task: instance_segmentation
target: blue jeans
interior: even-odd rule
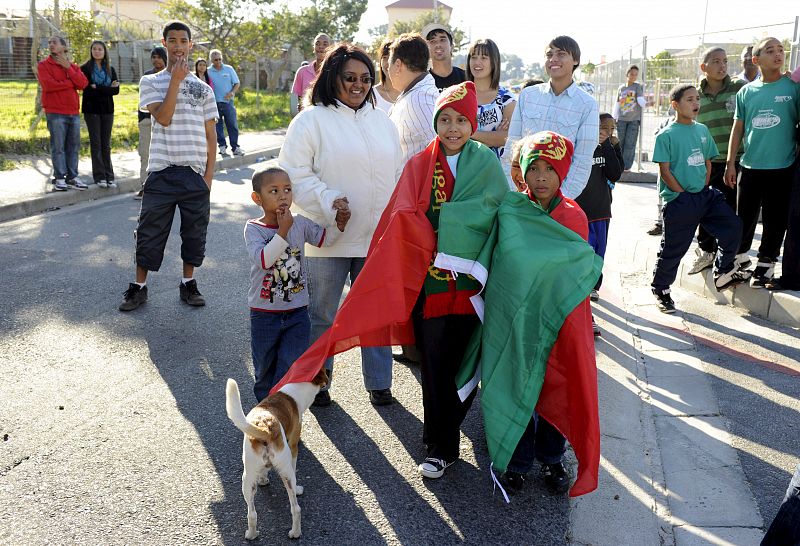
[[[253,390],[256,398],[259,402],[268,396],[269,392],[282,378],[294,362],[309,347],[310,322],[307,307],[302,307],[294,310],[279,312],[250,311],[251,333],[251,348],[255,379]]]
[[[523,474],[529,473],[533,467],[534,459],[538,460],[543,464],[553,464],[560,463],[566,450],[566,439],[549,423],[535,412],[516,447],[506,470]]]
[[[338,308],[347,277],[354,283],[365,263],[365,258],[347,257],[306,257],[305,261],[310,299],[309,311],[311,322],[311,343],[317,340],[332,324]],[[361,347],[362,374],[366,390],[380,390],[390,388],[392,381],[392,364],[391,347]],[[324,364],[332,380],[333,358],[329,358]]]
[[[239,133],[238,129],[237,114],[233,102],[216,102],[219,116],[216,125],[217,142],[220,147],[226,146],[226,142],[224,128],[227,129],[229,139],[232,151],[238,148],[238,137]]]
[[[72,180],[78,176],[78,164],[80,145],[80,115],[54,114],[46,113],[47,126],[50,134],[50,141],[51,157],[55,180],[63,179]]]
[[[617,124],[617,131],[623,156],[624,170],[630,170],[633,164],[641,122],[639,120],[631,121],[624,121],[620,120]]]

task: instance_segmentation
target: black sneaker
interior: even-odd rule
[[[147,301],[147,297],[148,291],[147,286],[141,287],[135,283],[130,283],[128,289],[123,294],[123,300],[118,307],[120,311],[131,311],[136,309]]]
[[[180,283],[180,299],[191,306],[205,306],[205,301],[202,295],[198,290],[196,280],[193,279],[187,283]]]
[[[747,281],[751,278],[752,272],[748,270],[740,270],[735,268],[728,272],[716,275],[714,281],[717,291],[720,291],[724,289]]]
[[[454,464],[455,460],[449,462],[442,459],[431,457],[427,457],[424,462],[418,466],[418,471],[421,476],[432,479],[437,479],[442,476],[446,468]]]
[[[669,288],[662,290],[657,289],[653,287],[652,292],[656,296],[658,309],[662,312],[668,314],[673,314],[676,310],[675,305],[670,295],[670,290]]]
[[[512,471],[507,471],[499,477],[500,483],[507,492],[513,494],[518,493],[525,485],[527,483],[528,477],[524,474]]]
[[[315,397],[312,406],[319,407],[325,407],[330,405],[332,401],[330,396],[329,391],[325,390],[319,392]]]
[[[372,390],[369,391],[369,398],[372,405],[377,406],[384,406],[391,405],[394,400],[390,389],[386,388],[388,389]]]
[[[763,288],[774,278],[774,272],[775,262],[768,258],[759,258],[756,267],[752,273],[750,280],[750,286],[753,288]]]
[[[544,479],[545,484],[550,491],[555,494],[562,494],[568,491],[570,484],[570,478],[563,464],[561,463],[554,464],[546,464],[542,465],[541,473]]]
[[[656,236],[661,236],[663,232],[663,228],[661,224],[655,224],[654,227],[647,231],[648,236],[649,235]]]

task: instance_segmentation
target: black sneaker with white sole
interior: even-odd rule
[[[658,309],[662,312],[670,315],[676,311],[675,305],[670,295],[671,291],[669,288],[665,289],[659,289],[653,288],[652,291],[657,300]]]
[[[736,255],[734,263],[734,267],[741,270],[749,268],[752,262],[748,254],[744,253]]]
[[[735,268],[728,272],[715,275],[714,284],[718,292],[726,288],[748,281],[753,273],[748,270],[740,270]]]
[[[448,462],[443,459],[428,457],[423,463],[418,466],[418,471],[420,475],[427,478],[436,479],[440,478],[443,474],[445,469],[452,465],[455,461],[455,460]]]
[[[755,269],[754,269],[750,278],[750,286],[753,288],[764,288],[766,284],[770,282],[774,277],[775,261],[768,258],[759,258]]]

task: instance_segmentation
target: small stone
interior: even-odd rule
[[[64,406],[63,405],[59,405],[58,408],[60,410],[64,410]]]
[[[3,437],[3,441],[8,441],[9,437],[9,436],[6,432]]]
[[[619,500],[620,498],[620,497],[618,494],[614,496],[614,500]]]

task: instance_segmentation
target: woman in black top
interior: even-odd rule
[[[91,59],[82,65],[81,69],[89,82],[83,93],[82,110],[89,134],[92,165],[92,171],[94,182],[103,188],[116,188],[115,178],[111,161],[111,133],[113,124],[114,110],[113,96],[119,94],[119,83],[116,72],[109,64],[108,53],[106,46],[102,41],[93,41],[91,45]]]

